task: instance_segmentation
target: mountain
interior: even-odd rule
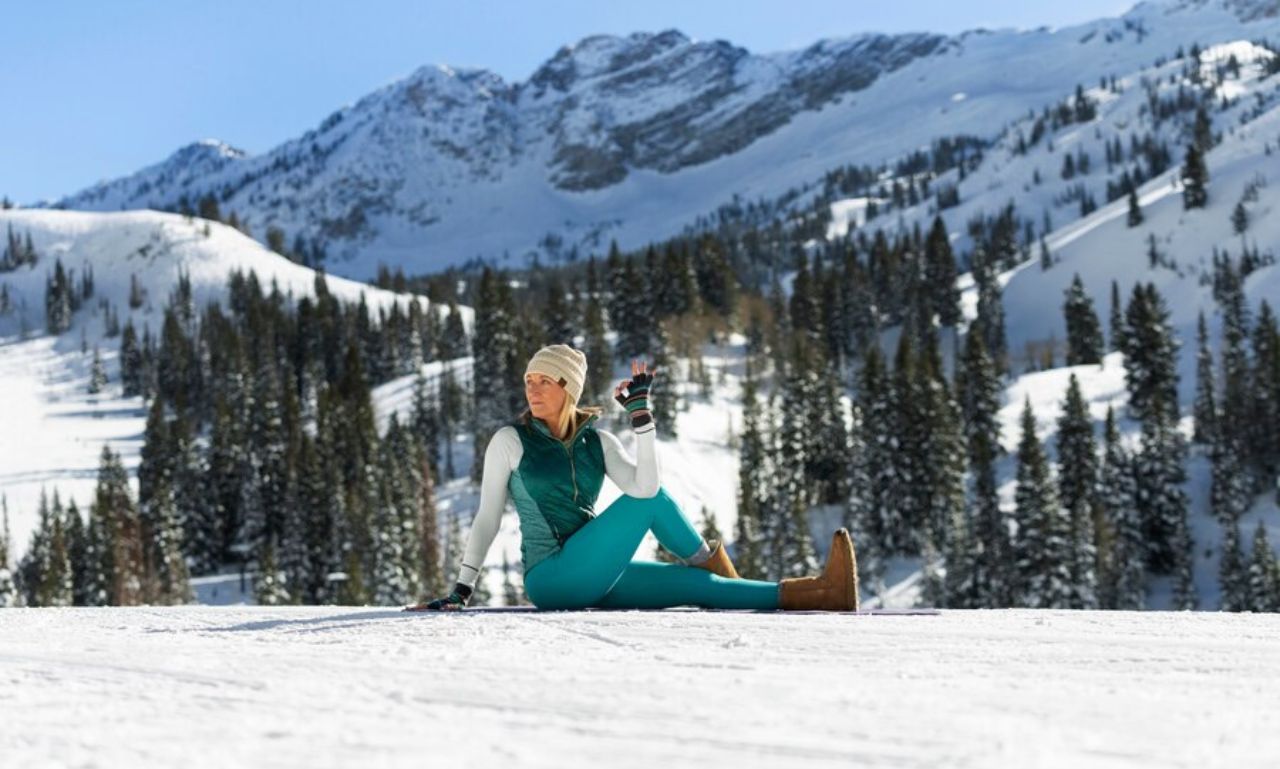
[[[571,259],[603,251],[614,238],[626,249],[668,236],[733,198],[775,198],[790,188],[811,184],[837,165],[888,162],[944,136],[994,137],[1010,122],[1084,84],[1136,70],[1181,45],[1263,37],[1280,31],[1274,2],[1227,2],[1142,3],[1123,16],[1055,30],[976,30],[952,37],[931,34],[863,35],[822,41],[800,51],[758,55],[724,41],[694,41],[678,31],[589,37],[561,49],[524,82],[510,83],[489,72],[429,65],[333,113],[314,129],[257,157],[215,140],[193,143],[155,165],[48,203],[52,207],[98,210],[195,207],[202,196],[214,195],[224,215],[233,210],[258,238],[278,227],[286,242],[323,243],[331,272],[368,279],[381,263],[418,274],[477,259],[522,266],[528,258]]]
[[[132,321],[140,338],[146,328],[157,341],[162,333],[165,305],[184,276],[191,288],[192,305],[198,314],[214,300],[228,310],[228,277],[232,271],[254,272],[265,294],[277,287],[281,297],[292,301],[315,296],[317,272],[282,258],[231,227],[163,212],[135,211],[108,213],[17,209],[0,212],[0,232],[11,231],[21,239],[28,235],[41,261],[0,273],[0,411],[4,415],[0,438],[0,495],[8,511],[14,558],[26,549],[41,493],[58,491],[64,503],[74,497],[85,510],[93,495],[99,459],[104,443],[120,454],[125,467],[133,474],[139,462],[146,412],[142,398],[121,396],[119,339],[106,336],[107,306],[121,327]],[[82,276],[92,274],[93,292],[71,319],[71,328],[59,335],[45,334],[45,291],[56,260],[72,273],[71,285],[79,287]],[[402,313],[415,298],[425,310],[443,313],[424,296],[398,294],[335,276],[325,277],[327,292],[344,304],[365,301],[374,320],[398,302]],[[101,394],[87,393],[94,349],[99,352],[107,373],[107,386]],[[473,314],[469,307],[458,308],[464,326],[471,327]],[[128,300],[136,283],[140,304],[132,308]]]

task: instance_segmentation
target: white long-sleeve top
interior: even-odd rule
[[[519,466],[523,453],[523,445],[515,427],[508,425],[496,431],[486,448],[478,509],[471,526],[465,552],[457,581],[473,588],[498,529],[508,498],[508,484],[511,474]],[[611,432],[597,429],[603,452],[606,476],[625,494],[641,498],[656,496],[660,488],[661,469],[657,458],[655,426],[651,423],[635,431],[637,442],[637,456],[634,460],[623,447],[618,437]]]

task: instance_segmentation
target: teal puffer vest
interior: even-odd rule
[[[521,532],[521,556],[526,574],[537,563],[559,551],[565,540],[594,517],[594,506],[605,477],[604,455],[600,437],[592,425],[598,416],[592,414],[580,425],[570,441],[563,442],[555,437],[541,420],[530,418],[528,425],[518,421],[512,423],[522,442],[522,458],[508,480],[508,491],[519,517]]]

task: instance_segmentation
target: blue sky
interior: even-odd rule
[[[328,0],[220,0],[210,3],[122,0],[30,0],[5,4],[0,52],[0,92],[6,117],[0,120],[0,193],[21,204],[71,193],[102,179],[125,175],[160,160],[185,143],[214,137],[257,154],[316,126],[328,113],[428,63],[487,68],[510,80],[523,80],[562,45],[595,33],[625,33],[677,28],[696,39],[726,39],[757,52],[797,49],[819,39],[867,32],[930,31],[952,33],[974,28],[1064,26],[1126,11],[1132,0],[1078,0],[1070,5],[1007,0],[901,0],[897,2],[851,2],[847,0],[647,0],[637,3],[590,0],[373,0],[363,3]]]

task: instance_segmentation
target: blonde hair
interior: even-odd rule
[[[598,406],[579,407],[570,397],[566,397],[559,413],[556,418],[553,428],[557,436],[563,436],[562,441],[568,439],[590,415],[598,416],[603,413],[603,409]],[[520,416],[520,420],[526,424],[533,418],[531,410],[526,408]]]

